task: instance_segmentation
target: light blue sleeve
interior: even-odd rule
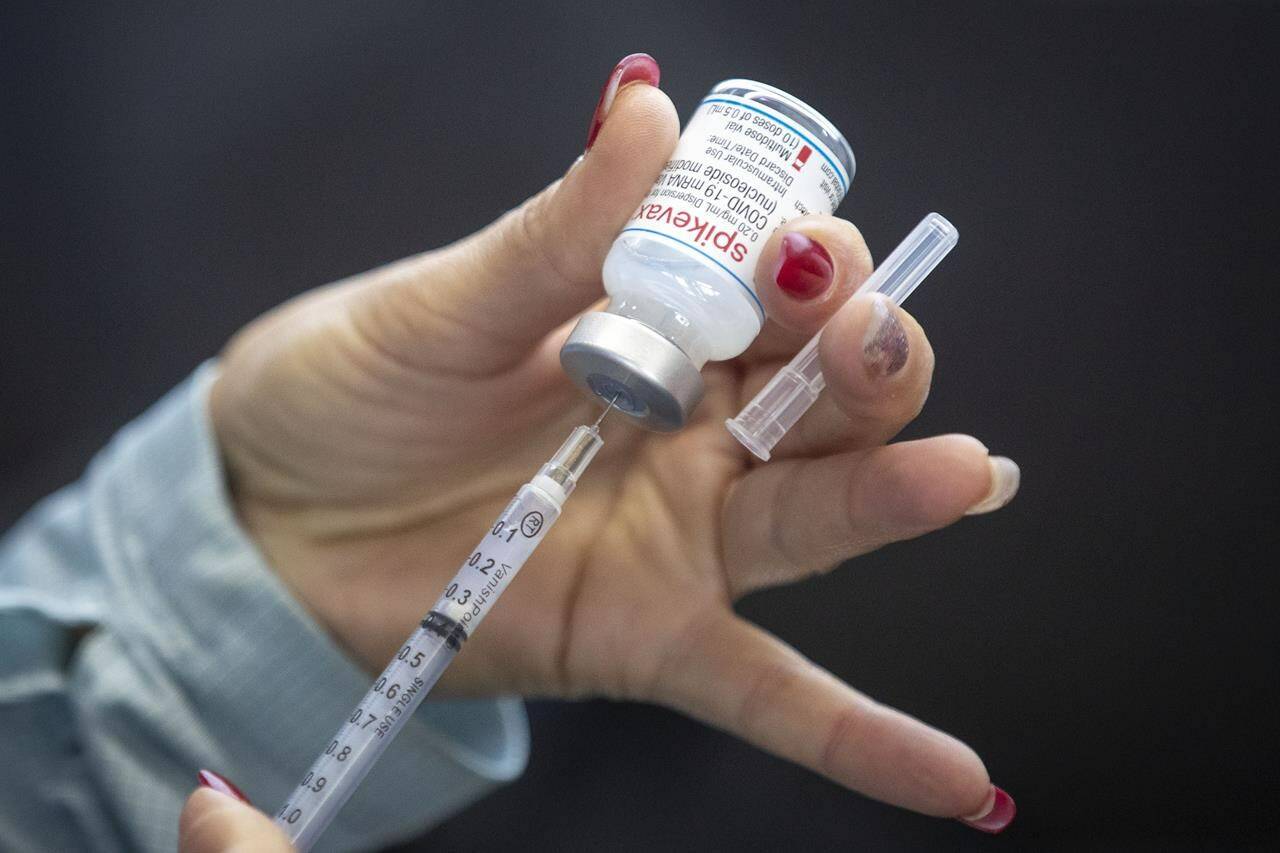
[[[277,808],[367,688],[371,677],[354,664],[287,592],[238,525],[229,505],[205,405],[216,368],[208,364],[118,435],[94,461],[83,479],[42,502],[0,542],[0,849],[28,850],[174,850],[178,814],[201,766],[225,774],[268,813]],[[528,724],[518,699],[493,701],[426,702],[330,829],[319,849],[369,849],[412,836],[522,772],[528,753]]]

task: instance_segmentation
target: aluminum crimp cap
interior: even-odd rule
[[[686,425],[704,392],[704,384],[699,370],[681,349],[658,332],[638,320],[605,312],[589,312],[582,317],[561,349],[560,358],[564,370],[576,385],[606,403],[614,401],[615,410],[626,414],[641,427],[660,432],[676,431]]]

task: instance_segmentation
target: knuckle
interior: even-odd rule
[[[816,468],[823,463],[805,462],[779,482],[771,503],[768,529],[768,540],[774,555],[783,565],[786,575],[791,578],[799,578],[811,573],[813,562],[813,545],[810,534],[800,534],[802,527],[794,523],[794,518],[785,511],[787,507],[801,506],[804,502],[804,493],[813,488],[814,478],[821,473]]]
[[[862,738],[865,725],[865,715],[862,710],[855,707],[849,707],[838,712],[828,725],[822,740],[816,763],[819,772],[832,777],[841,777],[843,755],[861,752],[857,747]]]
[[[526,256],[545,263],[554,270],[558,267],[558,260],[554,255],[545,238],[545,231],[548,207],[555,191],[555,184],[536,194],[521,205],[513,212],[512,227],[503,230],[505,249],[519,256]]]
[[[564,240],[555,235],[554,210],[563,182],[557,181],[529,199],[509,214],[509,226],[501,230],[502,238],[500,250],[506,252],[523,266],[538,270],[550,278],[555,278],[569,286],[584,286],[591,281],[590,267],[582,262],[587,253],[576,251],[578,244],[572,239]]]
[[[783,696],[787,693],[798,683],[802,676],[793,662],[775,662],[761,667],[755,675],[738,708],[735,718],[735,727],[739,732],[750,733],[760,731],[764,724],[770,710],[775,709]]]

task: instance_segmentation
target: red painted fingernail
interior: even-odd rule
[[[775,275],[777,286],[794,299],[805,301],[815,299],[827,291],[834,281],[834,267],[830,255],[821,244],[796,231],[783,235]]]
[[[659,86],[660,74],[659,66],[654,58],[644,53],[637,53],[626,56],[618,62],[611,72],[603,88],[591,120],[586,146],[586,150],[590,150],[612,106],[619,90],[630,83],[642,82],[655,87]]]
[[[1012,797],[1002,789],[993,785],[992,805],[986,813],[974,818],[959,817],[960,821],[976,829],[991,834],[998,834],[1011,824],[1016,814],[1016,805]]]
[[[220,775],[206,769],[200,769],[197,775],[199,785],[213,789],[248,804],[250,801],[244,793],[228,780]]]

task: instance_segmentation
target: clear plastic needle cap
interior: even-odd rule
[[[736,417],[726,421],[726,427],[735,438],[756,456],[767,461],[772,449],[813,403],[825,386],[818,354],[821,330],[805,346],[761,391]],[[883,293],[896,304],[902,303],[958,242],[958,230],[940,214],[930,212],[911,232],[859,289],[858,293]]]

